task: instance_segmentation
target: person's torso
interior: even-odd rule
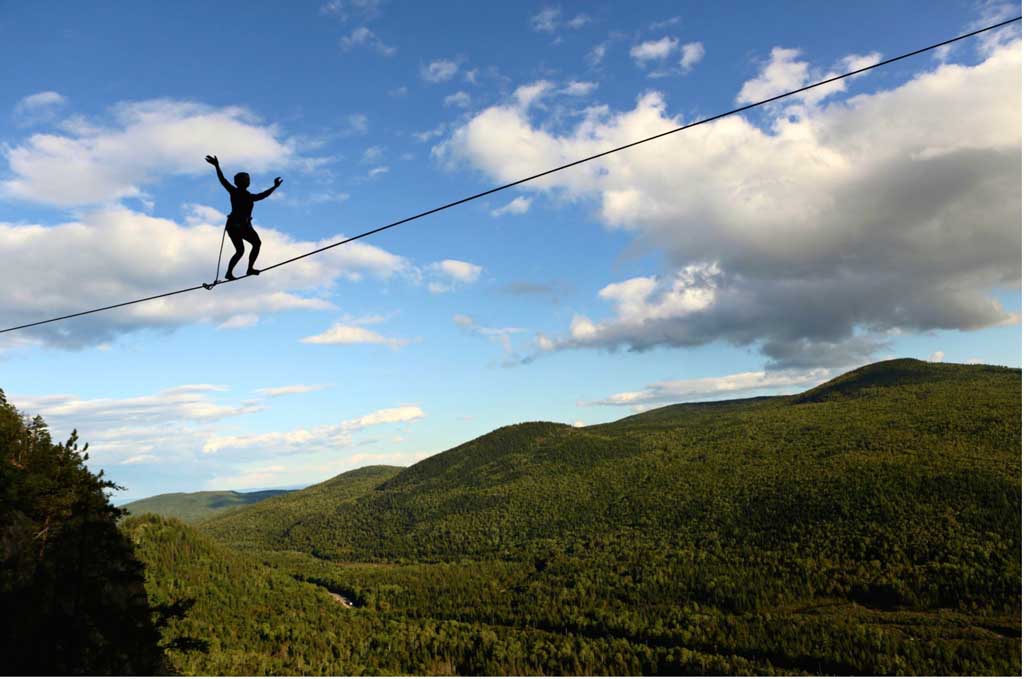
[[[230,192],[231,210],[229,217],[232,221],[246,222],[251,220],[254,202],[251,194],[246,190],[237,188]]]

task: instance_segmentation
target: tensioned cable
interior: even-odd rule
[[[395,227],[534,180],[557,172],[707,123],[742,112],[902,60],[1020,21],[1023,17],[1019,16],[858,69],[753,103],[620,146],[505,184],[472,195],[330,244],[265,267],[261,272],[265,272]],[[181,294],[205,288],[209,289],[249,277],[248,273],[232,280],[216,281],[211,284],[201,284],[147,297],[21,325],[0,330],[0,334],[73,318]]]

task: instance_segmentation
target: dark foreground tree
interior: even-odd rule
[[[151,609],[145,591],[143,566],[135,557],[132,545],[116,524],[122,512],[111,504],[107,493],[116,485],[85,468],[86,448],[79,449],[75,433],[65,444],[54,443],[42,418],[26,419],[10,404],[0,390],[0,611],[0,650],[5,674],[159,674],[168,672],[159,634],[166,617],[179,611]]]

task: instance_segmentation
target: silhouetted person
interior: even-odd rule
[[[275,178],[273,187],[256,194],[249,193],[250,176],[242,171],[234,176],[235,186],[228,182],[221,170],[217,157],[208,155],[205,160],[215,167],[219,181],[230,194],[231,212],[228,216],[226,226],[227,233],[236,251],[230,259],[225,277],[229,280],[235,280],[233,269],[244,254],[243,241],[248,241],[251,245],[247,275],[259,275],[260,271],[253,266],[260,252],[261,241],[252,225],[252,212],[254,202],[267,198],[283,182],[280,177]]]

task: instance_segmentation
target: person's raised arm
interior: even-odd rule
[[[206,157],[206,161],[215,167],[219,181],[226,190],[230,193],[234,191],[235,187],[228,182],[223,174],[219,164],[218,157],[209,155]]]
[[[283,182],[280,176],[274,179],[274,185],[266,190],[257,194],[253,194],[253,200],[256,201],[262,200],[266,198],[272,194]]]

